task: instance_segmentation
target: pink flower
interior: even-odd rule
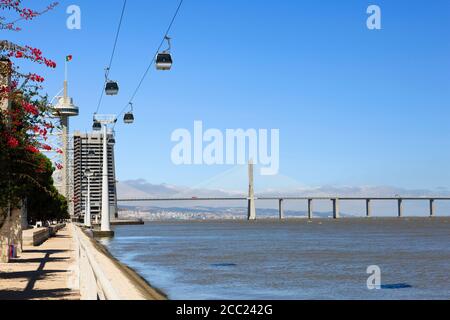
[[[39,153],[39,150],[35,147],[30,145],[25,148],[28,152],[35,153]]]
[[[19,144],[18,140],[17,139],[13,137],[9,137],[7,143],[10,148],[17,148]]]

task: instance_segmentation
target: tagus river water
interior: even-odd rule
[[[137,271],[153,285],[168,294],[170,299],[368,299],[450,299],[450,218],[436,219],[385,219],[367,220],[361,219],[303,221],[259,221],[254,223],[245,221],[201,222],[152,222],[142,226],[123,226],[115,228],[116,238],[103,242],[114,256]],[[378,266],[381,270],[381,280],[382,286],[380,290],[368,290],[367,283],[369,266]]]

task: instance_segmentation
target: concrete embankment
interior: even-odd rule
[[[74,239],[77,249],[77,260],[81,299],[91,300],[95,299],[118,300],[166,300],[167,298],[163,293],[152,287],[141,277],[131,269],[121,263],[110,254],[105,248],[76,225],[70,225],[75,235]]]
[[[0,300],[167,300],[166,296],[158,290],[153,288],[135,272],[118,261],[101,245],[77,226],[73,224],[69,224],[47,228],[33,229],[24,231],[24,240],[23,251],[18,258],[6,263],[0,264]]]

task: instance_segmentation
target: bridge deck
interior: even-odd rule
[[[350,201],[363,201],[367,200],[382,201],[396,201],[400,200],[411,201],[429,201],[433,200],[450,201],[450,197],[380,197],[338,197],[340,196],[332,197],[284,197],[281,196],[277,197],[255,197],[255,200],[269,201],[282,200],[305,200],[324,201],[328,200],[331,201],[335,200]],[[216,197],[201,198],[193,197],[191,198],[139,198],[119,199],[118,202],[141,202],[176,201],[174,202],[181,201],[246,201],[250,199],[247,197],[227,197],[219,198],[221,197],[214,198]]]
[[[313,201],[331,201],[333,208],[333,217],[336,219],[340,218],[340,201],[366,201],[366,217],[372,217],[372,207],[371,205],[373,201],[396,201],[398,204],[398,217],[404,217],[404,201],[429,201],[429,215],[434,218],[435,214],[435,201],[450,201],[450,197],[442,197],[438,196],[434,197],[338,197],[285,197],[279,196],[277,197],[217,197],[199,198],[195,197],[187,198],[152,198],[130,199],[119,199],[118,202],[186,202],[190,201],[194,202],[217,201],[248,201],[249,210],[256,200],[261,201],[279,201],[279,215],[280,219],[284,219],[284,201],[307,201],[308,205],[308,218],[313,219]]]

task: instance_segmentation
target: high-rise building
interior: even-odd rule
[[[90,180],[91,200],[91,216],[100,218],[101,214],[102,196],[102,188],[103,140],[101,132],[95,132],[87,134],[78,132],[74,132],[74,209],[75,217],[79,219],[84,219],[84,215],[86,211],[86,203],[88,186],[87,185],[87,180],[84,174],[88,168],[93,174]],[[109,189],[109,196],[110,212],[111,218],[117,217],[117,199],[114,152],[115,141],[114,135],[111,131],[108,135],[108,167]]]

